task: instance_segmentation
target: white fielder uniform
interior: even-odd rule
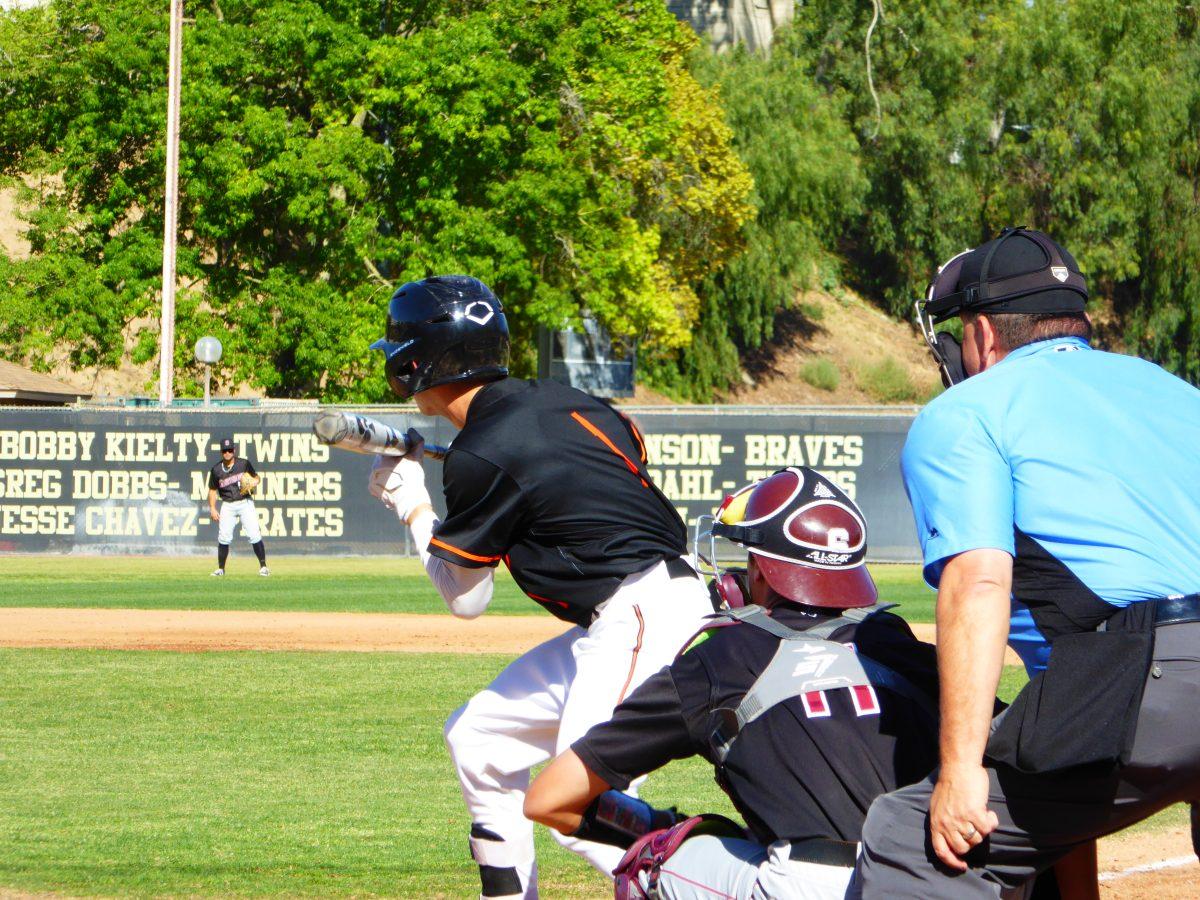
[[[261,541],[261,534],[255,506],[250,497],[235,501],[222,501],[219,509],[218,536],[218,543],[228,546],[232,541],[236,524],[241,522],[243,534],[252,545]]]
[[[524,654],[503,670],[494,681],[449,718],[444,733],[472,820],[502,840],[472,836],[470,842],[476,861],[483,865],[517,869],[525,886],[523,898],[538,897],[532,825],[521,811],[532,768],[566,749],[592,726],[608,719],[617,704],[652,674],[671,662],[688,639],[695,635],[713,608],[706,588],[698,577],[671,578],[663,562],[644,571],[627,577],[612,598],[601,605],[589,629],[574,627]],[[552,831],[554,838],[609,876],[624,852],[612,846],[582,841]]]

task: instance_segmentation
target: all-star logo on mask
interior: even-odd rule
[[[1051,275],[1061,282],[1066,282],[1068,275],[1068,269],[1064,266],[1051,266]]]

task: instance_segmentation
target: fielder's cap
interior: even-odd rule
[[[220,450],[223,452],[229,450],[236,452],[236,446],[232,438],[223,438],[220,444]]]
[[[1088,297],[1086,282],[1071,254],[1045,234],[1022,227],[1004,229],[997,238],[952,259],[941,268],[931,286],[925,309],[935,323],[960,315],[963,311],[992,313],[1063,314],[1083,311]]]
[[[729,496],[718,512],[711,532],[747,547],[772,590],[786,599],[813,606],[848,608],[872,606],[878,599],[877,589],[864,563],[867,549],[865,520],[853,501],[835,484],[809,467],[788,467]]]

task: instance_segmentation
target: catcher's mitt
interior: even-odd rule
[[[244,496],[248,496],[252,494],[258,483],[258,479],[247,471],[241,474],[239,481],[239,491]]]

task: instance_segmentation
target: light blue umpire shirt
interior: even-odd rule
[[[1014,573],[1031,562],[1031,546],[1040,563],[1063,566],[1105,602],[1119,608],[1133,602],[1200,591],[1200,390],[1142,359],[1094,350],[1080,337],[1037,342],[1009,353],[1001,362],[947,390],[925,407],[912,424],[900,462],[923,551],[925,581],[936,589],[945,563],[953,556],[971,549],[999,549],[1014,555]],[[1027,608],[1015,600],[1009,640],[1031,670],[1044,667],[1048,648]]]

